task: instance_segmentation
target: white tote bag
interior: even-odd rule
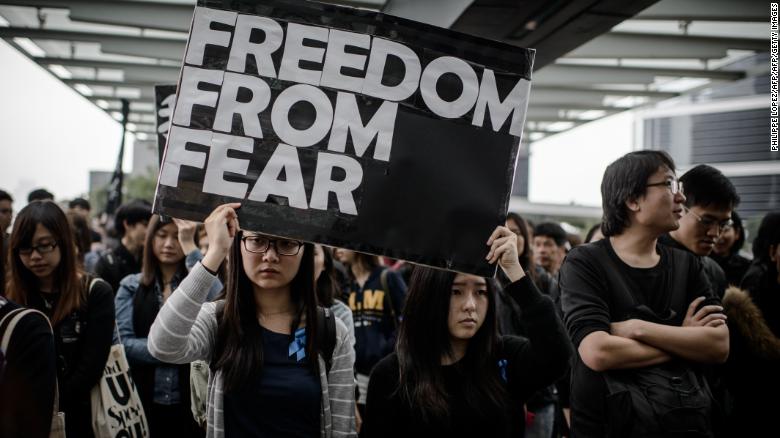
[[[92,420],[93,430],[96,438],[106,438],[127,437],[139,438],[150,437],[148,424],[139,395],[131,376],[123,345],[121,343],[112,345],[108,360],[99,383],[91,390]]]
[[[138,391],[131,376],[128,362],[126,358],[125,351],[120,339],[119,343],[112,345],[109,354],[103,373],[99,381],[91,390],[92,428],[96,438],[115,438],[119,437],[136,438],[148,438],[150,434],[147,420],[143,408]],[[90,282],[89,289],[90,293],[95,283],[99,279],[95,278]]]

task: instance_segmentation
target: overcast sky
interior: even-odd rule
[[[54,193],[58,201],[87,194],[90,170],[112,171],[115,165],[121,136],[121,126],[103,111],[11,47],[0,39],[0,94],[2,101],[0,108],[0,188],[11,192],[16,201],[16,211],[26,203],[27,193],[34,188],[43,187]],[[613,160],[631,150],[633,116],[625,113],[593,122],[532,144],[529,200],[536,202],[575,204],[600,206],[599,185],[604,168]],[[131,171],[132,142],[128,142],[125,158],[125,172]]]
[[[15,210],[26,204],[26,196],[31,189],[43,187],[55,194],[57,200],[72,198],[87,193],[89,181],[89,170],[113,170],[116,162],[121,136],[121,125],[99,108],[28,59],[0,39],[0,95],[3,99],[0,108],[0,188],[10,192],[15,199]],[[130,169],[128,161],[132,155],[126,152],[126,170]]]

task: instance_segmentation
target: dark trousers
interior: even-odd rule
[[[205,437],[205,431],[199,427],[193,418],[189,405],[178,404],[172,405],[163,405],[152,402],[151,409],[146,410],[150,431],[150,438],[190,437],[197,438]]]

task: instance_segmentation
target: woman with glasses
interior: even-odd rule
[[[723,270],[729,285],[739,285],[744,275],[747,271],[751,263],[751,260],[741,255],[740,251],[744,245],[746,239],[745,230],[740,216],[736,211],[732,211],[731,216],[732,225],[725,228],[720,234],[716,242],[710,257],[714,259]]]
[[[203,431],[197,426],[190,412],[190,365],[174,365],[166,364],[152,357],[147,346],[147,338],[151,326],[161,307],[165,303],[188,272],[185,265],[185,257],[177,223],[161,219],[160,215],[153,215],[149,222],[142,257],[142,272],[125,277],[121,282],[115,299],[117,326],[121,341],[124,345],[133,378],[138,390],[147,417],[151,438],[173,436],[179,432],[194,437],[202,435]],[[214,299],[222,285],[215,282],[207,295],[208,300]],[[182,233],[182,238],[192,238],[191,234]]]
[[[542,295],[524,271],[518,260],[516,235],[505,227],[498,227],[487,242],[489,249],[486,257],[490,263],[498,263],[511,282],[506,290],[523,310],[523,324],[528,337],[502,336],[497,335],[494,283],[486,278],[417,266],[412,276],[395,352],[378,363],[371,374],[361,437],[441,436],[456,437],[523,437],[524,423],[523,405],[531,394],[556,380],[566,370],[571,351],[567,335],[550,299]]]
[[[78,268],[76,245],[66,214],[51,201],[37,201],[29,204],[19,212],[11,232],[7,296],[11,300],[44,313],[50,318],[54,331],[60,410],[65,413],[67,437],[92,437],[90,391],[101,378],[111,345],[114,323],[114,311],[113,292],[109,284],[101,280],[95,281]]]
[[[241,204],[233,203],[217,207],[205,221],[210,248],[201,262],[195,265],[161,309],[149,332],[148,347],[154,357],[170,363],[187,363],[197,359],[210,362],[212,372],[208,387],[207,437],[235,437],[274,436],[279,437],[354,436],[353,352],[346,327],[338,318],[329,317],[335,327],[333,343],[325,335],[331,331],[319,327],[325,312],[318,309],[314,281],[314,249],[312,244],[240,230],[236,211]],[[216,280],[215,272],[227,256],[227,282],[222,300],[206,303],[208,292]]]

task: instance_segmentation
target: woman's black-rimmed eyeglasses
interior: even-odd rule
[[[57,246],[57,241],[52,241],[50,242],[44,242],[34,246],[28,247],[19,247],[18,253],[23,256],[31,256],[33,251],[37,251],[41,255],[49,253],[53,251]]]
[[[292,256],[297,255],[303,245],[303,242],[285,239],[271,239],[265,236],[253,235],[243,236],[241,239],[246,250],[253,253],[265,253],[272,245],[278,255]]]

